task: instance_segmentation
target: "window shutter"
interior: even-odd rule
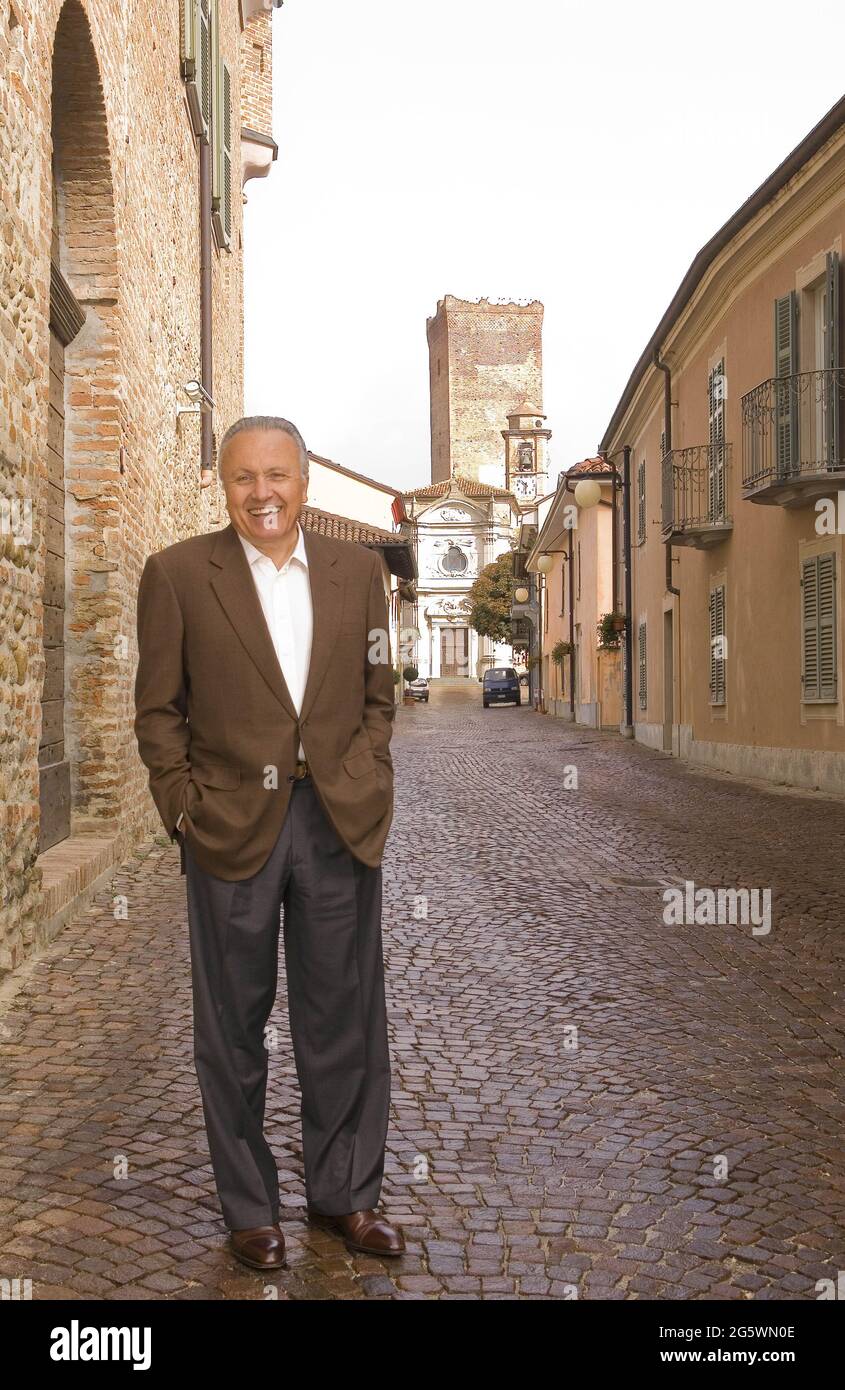
[[[798,371],[797,328],[798,299],[795,290],[774,301],[774,375],[775,441],[777,473],[782,476],[798,469],[798,413],[795,383],[791,380]]]
[[[206,140],[210,139],[211,111],[211,18],[209,6],[210,0],[181,0],[180,11],[181,66],[182,74],[187,86],[188,103],[194,134]]]
[[[212,67],[215,77],[213,108],[212,193],[212,220],[218,245],[223,249],[231,249],[232,122],[231,77],[229,66],[220,58],[219,35],[219,0],[213,0],[214,6],[213,18],[214,36],[212,55]]]
[[[803,649],[802,670],[803,696],[805,700],[817,700],[819,696],[817,565],[816,558],[802,562],[802,605]]]
[[[828,252],[826,259],[825,318],[824,327],[824,366],[827,372],[837,374],[825,376],[822,398],[825,402],[825,438],[824,458],[829,466],[841,461],[842,399],[842,385],[839,378],[841,355],[840,262],[838,252]]]
[[[802,667],[803,697],[805,701],[831,702],[837,700],[836,581],[836,555],[830,551],[802,562],[802,622],[803,634]]]
[[[722,520],[725,514],[725,484],[724,465],[725,443],[724,358],[720,360],[708,374],[709,448],[708,467],[708,500],[709,510],[708,519],[712,522]]]
[[[837,697],[836,603],[836,555],[832,552],[827,552],[817,557],[819,638],[818,644],[819,697],[823,701],[835,701]]]
[[[710,592],[710,703],[716,705],[723,705],[726,700],[726,658],[724,645],[726,632],[725,615],[725,588],[722,584]]]
[[[638,495],[638,543],[644,543],[646,534],[646,508],[645,485],[645,460],[641,460],[638,466],[637,483]]]
[[[647,641],[646,622],[640,622],[638,630],[638,669],[639,701],[640,708],[645,710],[647,706]]]
[[[203,125],[203,133],[207,139],[210,138],[212,100],[212,36],[211,31],[212,19],[209,0],[199,0],[199,24],[200,30],[199,53],[199,67],[198,71]]]

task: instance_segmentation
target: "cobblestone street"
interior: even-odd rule
[[[430,704],[398,709],[392,748],[396,773],[395,815],[384,863],[384,933],[394,1087],[383,1206],[405,1232],[409,1252],[394,1262],[349,1254],[339,1239],[305,1223],[297,1087],[287,1022],[282,960],[265,1128],[279,1161],[289,1268],[272,1279],[242,1268],[229,1253],[211,1176],[193,1060],[188,937],[177,850],[163,837],[142,847],[99,898],[20,977],[1,1005],[3,1076],[0,1148],[0,1273],[32,1280],[32,1298],[262,1299],[271,1283],[281,1298],[810,1299],[845,1266],[842,1049],[845,806],[831,799],[767,789],[700,772],[629,742],[508,706],[482,711],[478,684],[435,683]],[[699,887],[771,888],[771,932],[754,936],[750,925],[665,925],[663,890],[689,879]],[[114,919],[112,897],[126,894],[128,919]]]

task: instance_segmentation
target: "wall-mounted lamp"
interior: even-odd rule
[[[524,604],[528,602],[529,596],[529,589],[523,586],[520,586],[514,590],[514,597],[517,603]]]
[[[594,480],[584,479],[576,483],[574,490],[575,501],[579,508],[586,509],[596,506],[600,502],[602,494],[600,482]]]
[[[176,409],[177,419],[183,414],[188,413],[192,414],[209,413],[214,410],[215,404],[213,398],[198,380],[190,380],[183,385],[183,390],[193,404],[188,406],[178,404]]]

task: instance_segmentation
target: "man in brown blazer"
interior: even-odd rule
[[[389,747],[395,708],[386,601],[379,555],[358,545],[303,530],[298,517],[307,493],[308,457],[301,435],[288,420],[256,415],[236,422],[222,439],[217,458],[231,525],[172,545],[147,560],[139,587],[135,731],[153,799],[169,835],[180,842],[187,892],[194,1012],[194,1053],[216,1186],[234,1254],[253,1268],[272,1269],[285,1265],[276,1163],[262,1131],[269,1060],[263,1032],[275,1000],[281,910],[291,1031],[300,1091],[306,1196],[310,1218],[341,1233],[350,1249],[395,1256],[405,1250],[401,1233],[376,1212],[383,1176],[390,1084],[381,930],[382,854],[393,816],[393,767]]]

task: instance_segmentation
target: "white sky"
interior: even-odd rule
[[[825,0],[737,0],[721,7],[677,0],[597,0],[591,4],[546,0],[289,0],[273,14],[274,130],[280,153],[268,177],[248,182],[245,212],[246,375],[245,412],[284,414],[299,426],[311,450],[402,489],[431,479],[425,322],[442,296],[537,297],[544,302],[544,407],[551,430],[551,474],[594,452],[633,366],[697,250],[843,94],[843,5]]]

